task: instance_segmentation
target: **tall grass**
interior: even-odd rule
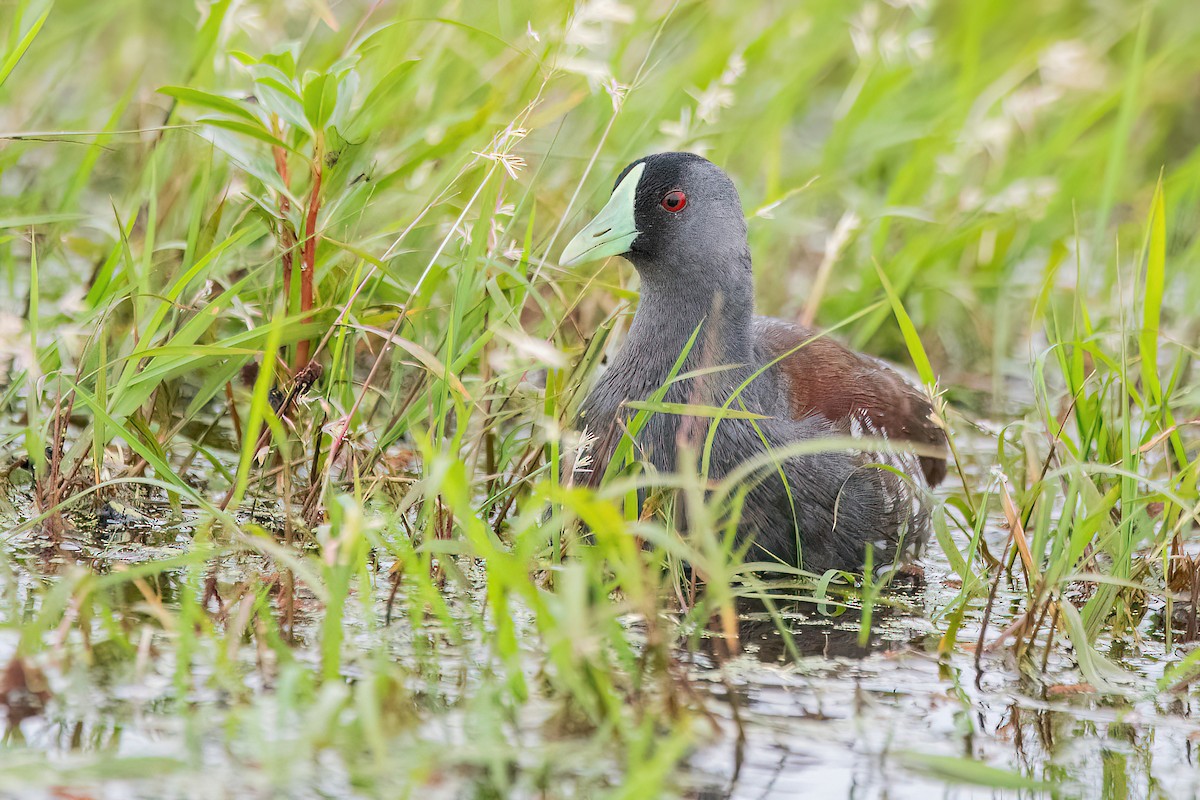
[[[1173,640],[1197,638],[1200,391],[1196,381],[1200,174],[1193,80],[1200,63],[1200,10],[1185,0],[1127,3],[745,3],[455,2],[135,3],[19,0],[5,8],[0,75],[0,443],[5,552],[2,655],[34,683],[45,673],[66,710],[102,693],[99,684],[145,685],[185,726],[152,758],[121,744],[120,716],[3,752],[7,788],[158,777],[179,793],[206,767],[232,792],[266,785],[390,796],[465,775],[486,796],[672,793],[679,760],[714,730],[683,662],[702,638],[738,650],[737,597],[823,609],[889,601],[876,587],[833,576],[755,575],[739,561],[721,506],[694,475],[646,476],[622,459],[598,490],[572,485],[556,472],[574,407],[626,324],[637,286],[625,263],[584,274],[559,269],[554,258],[629,159],[661,149],[701,150],[735,176],[748,214],[761,312],[792,318],[808,313],[856,346],[915,365],[952,431],[958,480],[935,509],[937,542],[962,585],[937,616],[943,657],[1009,646],[1030,666],[1069,640],[1083,679],[1103,691],[1187,690],[1197,659],[1176,659]],[[1137,639],[1146,608],[1162,605],[1164,656],[1178,663],[1154,686],[1112,664],[1111,642]],[[1020,606],[999,629],[991,612],[1002,580],[1018,588]],[[115,546],[98,514],[134,531],[138,548]],[[682,540],[663,512],[686,502],[693,533]],[[1000,518],[1009,530],[1002,552],[991,552],[984,532]],[[964,765],[922,761],[961,778]],[[637,490],[658,489],[640,515]],[[1006,785],[966,766],[968,780]]]

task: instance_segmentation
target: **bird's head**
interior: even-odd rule
[[[607,205],[569,242],[559,261],[564,267],[617,255],[627,258],[636,267],[644,280],[659,284],[699,283],[720,292],[730,283],[750,280],[750,263],[745,220],[737,190],[726,174],[705,158],[689,153],[662,153],[641,158],[626,167],[619,176]]]

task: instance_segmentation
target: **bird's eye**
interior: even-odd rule
[[[675,213],[683,209],[687,203],[687,198],[683,191],[677,189],[669,192],[662,198],[660,205],[669,212]]]

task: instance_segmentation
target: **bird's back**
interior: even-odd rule
[[[908,442],[945,452],[946,434],[934,421],[932,408],[926,396],[898,372],[883,362],[848,349],[832,338],[800,325],[773,318],[755,317],[753,329],[757,354],[763,363],[776,361],[784,401],[792,417],[799,420],[817,414],[847,434],[881,436],[899,442]],[[923,453],[920,457],[920,470],[930,487],[939,484],[946,475],[946,458]]]

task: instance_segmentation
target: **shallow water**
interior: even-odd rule
[[[599,797],[621,780],[621,758],[560,721],[561,710],[537,694],[503,721],[478,698],[487,688],[488,643],[470,638],[453,645],[434,623],[417,632],[406,618],[376,629],[356,601],[347,607],[347,648],[358,655],[343,666],[344,683],[302,685],[319,666],[320,603],[302,592],[298,604],[294,671],[280,658],[247,645],[223,655],[206,646],[192,654],[191,678],[180,685],[174,649],[147,625],[128,636],[140,652],[123,653],[104,637],[107,619],[89,622],[97,646],[84,648],[78,624],[44,634],[53,646],[36,662],[45,672],[51,697],[42,710],[6,720],[0,756],[0,798]],[[800,659],[794,660],[773,621],[749,604],[742,616],[743,653],[732,660],[718,658],[706,639],[697,653],[679,652],[709,717],[698,724],[692,749],[675,775],[677,794],[690,798],[973,798],[978,797],[1187,798],[1200,796],[1200,775],[1195,756],[1200,705],[1194,696],[1112,695],[1079,690],[1081,677],[1062,638],[1051,651],[1045,676],[1015,663],[1005,647],[986,653],[977,674],[972,644],[979,635],[982,602],[967,613],[955,651],[941,663],[935,651],[946,622],[936,617],[958,590],[948,563],[935,545],[924,558],[924,583],[892,593],[874,610],[867,642],[859,641],[860,613],[853,609],[831,617],[806,604],[784,614]],[[55,583],[116,572],[139,563],[184,555],[191,545],[188,528],[147,523],[100,529],[51,551],[29,536],[7,539],[0,663],[8,663],[18,644],[19,622],[53,599]],[[339,708],[372,677],[370,658],[382,658],[402,669],[405,701],[414,724],[388,740],[387,760],[373,765],[344,734],[355,726],[321,715]],[[1118,641],[1101,650],[1152,685],[1170,659],[1153,612],[1142,622],[1140,642]],[[1056,791],[949,783],[929,757],[965,758],[1057,787]],[[147,579],[169,613],[178,614],[188,575],[184,566]],[[122,625],[154,620],[155,610],[136,586],[126,583],[117,602]],[[220,584],[225,592],[247,575],[267,569],[257,555],[224,557]],[[989,643],[1012,619],[1017,587],[1001,587],[988,633]],[[525,646],[526,678],[534,683],[545,656]],[[479,597],[452,599],[452,613],[469,618]],[[380,619],[387,602],[386,581],[378,576],[373,608]],[[986,535],[994,552],[1002,551],[1005,532],[997,523]],[[501,779],[492,772],[494,762],[506,765]],[[483,574],[471,574],[482,592]]]
[[[1065,647],[1051,655],[1046,676],[1024,677],[1004,649],[986,655],[977,674],[973,656],[962,643],[944,665],[937,660],[935,627],[921,614],[893,613],[873,624],[870,644],[859,647],[857,620],[829,621],[814,614],[791,623],[804,656],[798,663],[787,663],[777,632],[764,626],[750,653],[725,668],[745,737],[740,743],[729,694],[710,665],[697,665],[696,675],[714,686],[710,706],[722,721],[723,741],[699,749],[688,762],[695,798],[887,798],[1051,796],[1046,792],[948,784],[921,765],[920,755],[965,757],[1058,786],[1063,797],[1143,798],[1152,797],[1190,798],[1200,795],[1195,745],[1200,738],[1200,703],[1186,694],[1176,698],[1113,698],[1075,689],[1082,680]],[[942,604],[947,566],[934,555],[926,559],[928,587],[919,601],[931,613]],[[1143,657],[1122,659],[1122,665],[1152,680],[1161,673],[1161,643],[1145,641]],[[994,619],[991,636],[1003,627],[1004,619]]]
[[[920,589],[892,594],[900,607],[875,610],[868,642],[860,644],[858,612],[829,619],[810,605],[790,616],[790,631],[803,657],[794,662],[773,623],[752,621],[746,654],[723,668],[699,658],[694,675],[711,687],[709,707],[721,722],[722,740],[697,750],[687,763],[692,798],[970,798],[982,797],[1200,798],[1200,775],[1196,747],[1200,742],[1200,703],[1193,692],[1154,696],[1146,689],[1191,648],[1175,641],[1167,654],[1159,609],[1145,615],[1135,644],[1124,639],[1100,644],[1100,653],[1142,679],[1130,694],[1103,695],[1088,686],[1073,659],[1069,644],[1060,633],[1041,670],[1042,647],[1034,651],[1039,664],[1017,664],[1008,647],[990,646],[1019,610],[1018,587],[1001,582],[986,635],[989,646],[976,668],[975,648],[983,615],[983,601],[976,602],[965,615],[954,651],[942,662],[936,653],[946,620],[935,621],[960,587],[942,550],[932,542],[922,561],[926,579]],[[1041,789],[1001,788],[945,779],[922,756],[966,758],[1048,785]],[[966,454],[968,478],[978,487],[986,483],[992,444],[965,439],[981,457]],[[992,553],[1001,554],[1008,533],[997,516],[983,535]]]

